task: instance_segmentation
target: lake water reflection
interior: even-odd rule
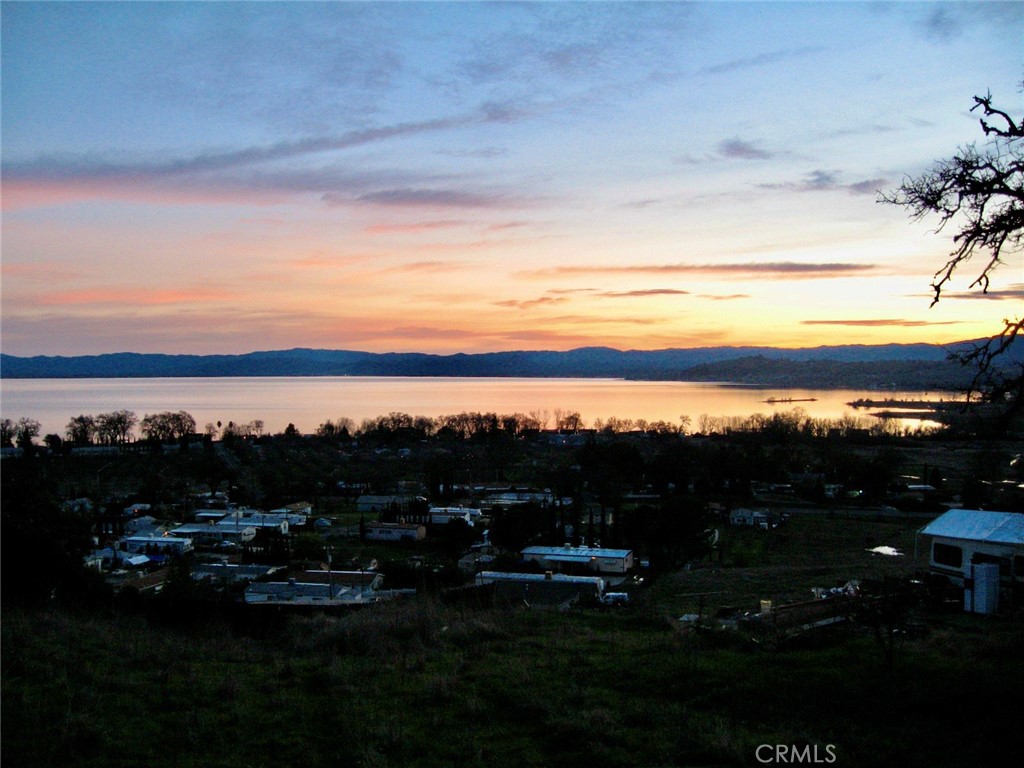
[[[192,414],[200,428],[207,423],[243,423],[262,418],[268,432],[280,432],[291,422],[302,432],[313,432],[324,420],[347,416],[356,422],[395,411],[431,417],[467,411],[506,413],[546,412],[552,419],[556,410],[579,412],[586,427],[606,418],[658,420],[679,424],[681,416],[688,416],[695,430],[702,414],[717,417],[744,417],[757,413],[769,414],[799,407],[814,417],[835,419],[847,415],[867,416],[846,404],[859,398],[942,399],[941,393],[847,390],[807,390],[763,389],[720,384],[589,379],[378,377],[256,377],[248,378],[42,379],[2,379],[1,417],[15,420],[26,415],[42,423],[42,434],[64,434],[66,424],[73,416],[127,409],[139,414],[184,410]]]

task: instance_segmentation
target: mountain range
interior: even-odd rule
[[[792,349],[755,346],[623,351],[605,347],[587,347],[564,351],[515,351],[472,354],[376,353],[302,348],[231,355],[185,355],[118,353],[84,356],[44,356],[22,357],[0,353],[0,378],[248,377],[259,376],[386,376],[627,378],[631,379],[732,382],[756,385],[819,388],[857,388],[879,386],[903,388],[956,389],[970,382],[971,371],[948,359],[950,353],[971,348],[976,342],[967,341],[946,345],[919,344],[843,345]],[[1017,343],[1008,354],[1015,360],[1024,359],[1024,344]]]

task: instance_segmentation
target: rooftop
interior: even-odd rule
[[[609,549],[583,546],[575,547],[530,546],[521,551],[523,555],[538,555],[544,557],[557,557],[561,559],[587,559],[596,557],[605,558],[625,558],[631,555],[632,551],[627,549]]]
[[[1024,544],[1024,514],[1020,513],[957,509],[951,509],[930,523],[921,530],[921,534],[950,538],[997,543]]]

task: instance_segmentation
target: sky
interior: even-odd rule
[[[971,97],[991,92],[996,103],[1019,117],[1024,73],[1024,3],[699,2],[318,2],[4,2],[0,5],[2,278],[1,350],[13,355],[75,355],[123,352],[229,354],[298,347],[439,353],[608,346],[623,349],[752,345],[807,348],[824,344],[943,343],[991,335],[1022,305],[1024,274],[1019,253],[996,272],[988,298],[968,289],[971,272],[964,269],[934,308],[929,285],[952,248],[950,232],[877,199],[962,146],[983,140]]]

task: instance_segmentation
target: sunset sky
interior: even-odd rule
[[[945,342],[987,335],[1022,305],[1024,280],[1020,257],[996,273],[989,299],[966,293],[968,272],[930,309],[930,280],[951,248],[950,236],[875,198],[981,135],[971,96],[988,92],[1019,117],[1024,69],[1024,3],[878,3],[120,3],[4,2],[2,8],[2,351],[20,356],[116,352],[233,353],[295,347],[447,353],[605,345],[628,350],[744,344],[803,347],[837,343]]]

